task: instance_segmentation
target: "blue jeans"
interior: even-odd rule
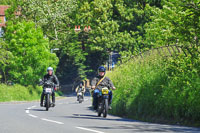
[[[98,103],[98,95],[100,91],[98,90],[100,89],[95,89],[93,93],[93,105],[94,109],[97,109]],[[112,102],[112,92],[113,91],[109,90],[109,106]]]

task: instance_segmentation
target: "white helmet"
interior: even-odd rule
[[[51,70],[52,72],[53,70],[53,68],[52,67],[48,67],[47,70],[47,72]]]

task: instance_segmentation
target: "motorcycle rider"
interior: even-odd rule
[[[52,67],[48,67],[47,70],[48,73],[43,77],[42,81],[43,83],[48,80],[49,80],[55,84],[52,94],[52,105],[54,108],[55,104],[55,91],[57,90],[56,86],[59,86],[59,82],[56,76],[56,75],[53,74],[53,68]],[[40,104],[41,108],[43,105],[44,95],[45,97],[44,92],[44,90],[41,95],[41,100]]]
[[[98,69],[98,76],[94,78],[91,82],[91,87],[94,91],[93,92],[93,104],[94,110],[97,110],[98,104],[98,95],[100,91],[100,89],[104,88],[102,87],[107,87],[109,90],[109,109],[113,109],[111,108],[112,98],[112,93],[111,89],[115,90],[116,89],[113,84],[111,80],[107,77],[105,76],[106,72],[106,68],[102,66],[101,65]]]
[[[77,85],[77,87],[75,91],[77,94],[77,102],[78,100],[78,93],[81,92],[82,92],[83,100],[84,98],[85,88],[81,82],[78,87]]]

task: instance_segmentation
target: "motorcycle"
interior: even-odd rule
[[[78,100],[80,104],[81,103],[84,101],[84,95],[83,97],[84,94],[81,88],[80,87],[77,93],[77,102]]]
[[[83,92],[78,92],[77,96],[79,103],[82,103],[83,101]]]
[[[102,113],[103,115],[103,117],[107,117],[108,111],[108,107],[109,109],[108,105],[109,93],[109,89],[106,87],[105,87],[101,89],[99,94],[98,95],[98,106],[97,110],[98,108],[97,112],[99,117],[101,116]]]
[[[45,97],[44,104],[43,104],[46,109],[47,112],[51,106],[52,107],[53,107],[51,98],[50,97],[52,94],[54,87],[54,83],[53,83],[50,81],[45,81],[43,84],[43,92],[45,96],[43,97]]]

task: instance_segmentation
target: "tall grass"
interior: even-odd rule
[[[200,58],[198,53],[196,57],[195,61],[193,56],[186,57],[182,55],[178,57],[174,57],[166,59],[158,56],[153,55],[146,57],[142,60],[143,59],[133,59],[126,63],[118,67],[112,72],[108,73],[108,75],[114,83],[117,89],[114,93],[113,104],[112,102],[113,109],[111,113],[116,115],[128,117],[145,121],[157,122],[170,123],[174,124],[179,123],[189,125],[193,125],[197,126],[200,125],[200,66]]]
[[[31,86],[25,87],[17,84],[12,86],[9,86],[4,84],[0,84],[0,102],[17,101],[25,101],[38,100],[40,97],[42,90],[42,88],[40,87],[35,87]]]
[[[0,102],[18,101],[26,101],[39,100],[43,89],[41,88],[43,87],[39,87],[37,86],[35,87],[31,86],[25,87],[18,84],[11,86],[6,85],[4,84],[0,84]],[[56,94],[56,96],[62,95],[62,94],[59,90]]]

